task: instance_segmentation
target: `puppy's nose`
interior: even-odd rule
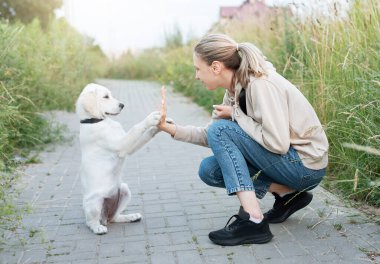
[[[124,105],[125,104],[119,103],[119,108],[122,109],[123,109]]]

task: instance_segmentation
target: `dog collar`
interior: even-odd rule
[[[90,124],[97,123],[104,120],[105,119],[92,118],[88,118],[90,119],[86,119],[80,120],[80,123],[85,124],[83,123]]]

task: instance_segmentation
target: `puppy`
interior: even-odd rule
[[[112,97],[111,93],[107,88],[100,85],[91,83],[86,86],[81,93],[76,103],[76,112],[80,120],[80,143],[82,155],[80,173],[83,190],[83,207],[87,225],[95,234],[103,234],[107,233],[107,222],[130,222],[139,221],[141,217],[140,213],[126,214],[122,214],[131,198],[131,193],[127,184],[122,182],[122,176],[123,166],[126,156],[131,155],[151,139],[158,131],[157,126],[161,117],[160,111],[153,112],[149,115],[141,122],[135,125],[126,133],[120,124],[108,116],[118,115],[124,106],[121,102]]]

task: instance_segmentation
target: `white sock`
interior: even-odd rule
[[[295,191],[290,191],[292,192],[288,192],[280,194],[279,195],[281,198],[288,194],[290,194],[294,192]]]
[[[263,218],[260,219],[252,217],[251,215],[249,219],[249,220],[257,224],[261,223],[263,219]]]

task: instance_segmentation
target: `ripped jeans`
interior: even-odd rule
[[[319,184],[326,173],[326,169],[314,170],[304,166],[296,150],[291,147],[285,155],[276,154],[269,151],[264,148],[254,140],[246,133],[242,129],[237,123],[227,120],[219,120],[211,125],[208,130],[208,143],[213,152],[214,156],[207,157],[201,162],[199,170],[199,176],[206,184],[216,187],[226,188],[228,196],[240,191],[255,191],[256,197],[260,199],[264,197],[272,183],[276,183],[287,186],[298,191],[310,190],[314,188]]]

